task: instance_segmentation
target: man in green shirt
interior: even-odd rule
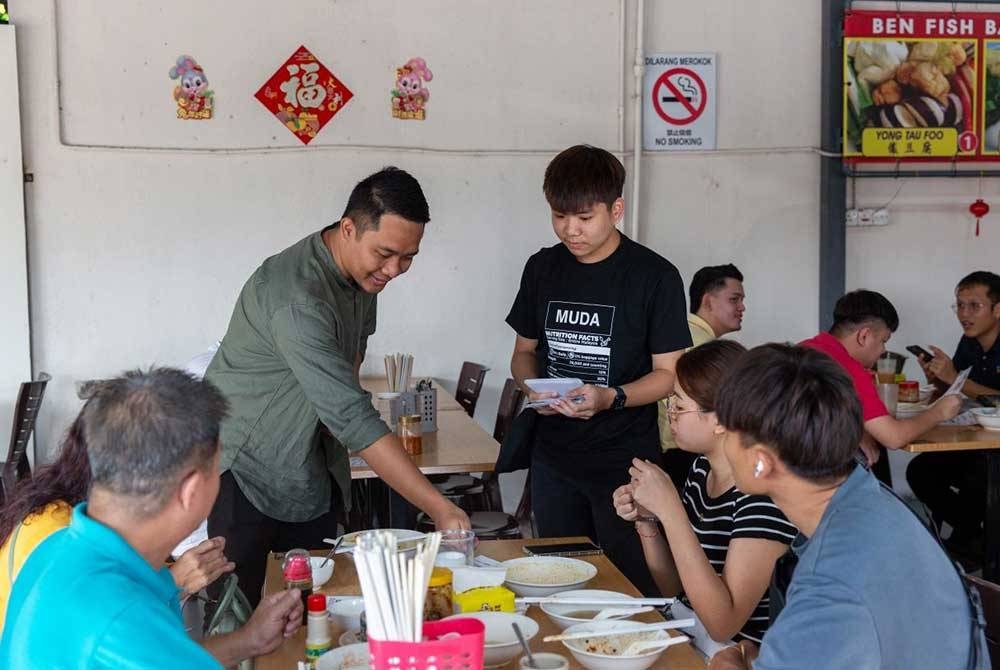
[[[370,176],[355,186],[341,220],[265,260],[242,288],[226,334],[207,371],[206,379],[217,385],[231,403],[231,415],[222,423],[221,491],[208,520],[210,535],[226,537],[228,557],[235,561],[242,587],[253,604],[260,598],[268,551],[321,547],[323,537],[335,536],[340,501],[348,499],[350,487],[349,453],[362,456],[383,481],[431,517],[439,528],[470,528],[467,515],[441,495],[416,468],[391,430],[382,422],[357,377],[369,336],[375,331],[377,295],[392,279],[406,272],[416,255],[430,212],[419,183],[405,171],[390,167]],[[320,425],[325,425],[334,440],[321,436]]]

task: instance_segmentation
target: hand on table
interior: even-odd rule
[[[222,575],[232,571],[236,566],[224,556],[225,538],[220,536],[204,541],[182,554],[170,568],[171,574],[176,584],[182,591],[181,597],[187,597],[199,591],[212,583]]]
[[[615,393],[613,389],[587,384],[567,392],[566,397],[555,402],[552,406],[557,412],[571,418],[588,419],[600,412],[609,409],[614,401]]]
[[[957,371],[951,358],[943,351],[937,347],[932,345],[930,348],[934,354],[934,358],[928,362],[925,368],[925,372],[929,370],[935,379],[939,380],[947,384],[952,384],[955,380],[957,376]]]

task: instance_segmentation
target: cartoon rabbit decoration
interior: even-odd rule
[[[392,107],[392,115],[397,118],[423,120],[425,116],[425,105],[431,95],[424,83],[432,80],[433,76],[423,58],[412,58],[404,65],[396,69],[396,87],[391,91]]]
[[[187,55],[183,55],[177,58],[176,65],[170,69],[169,75],[171,79],[180,79],[179,84],[173,89],[173,97],[177,104],[177,119],[195,119],[202,120],[212,118],[212,113],[214,98],[214,92],[208,89],[208,80],[201,66],[191,57]]]

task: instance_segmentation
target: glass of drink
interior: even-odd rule
[[[876,367],[879,384],[891,384],[895,382],[896,368],[896,363],[894,359],[890,358],[879,358],[877,361],[877,367]]]
[[[885,405],[890,415],[895,416],[898,404],[898,385],[894,383],[878,383],[877,388],[879,397]]]
[[[445,567],[461,567],[473,565],[475,537],[473,530],[453,529],[441,531],[441,541],[435,565]]]

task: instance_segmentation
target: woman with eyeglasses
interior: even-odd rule
[[[715,416],[715,394],[724,376],[747,350],[734,341],[716,340],[692,349],[677,360],[675,394],[669,398],[667,414],[678,447],[697,455],[681,493],[666,473],[651,462],[636,459],[630,471],[631,482],[614,491],[613,501],[618,515],[635,523],[649,569],[664,597],[684,594],[680,602],[694,611],[708,635],[718,644],[745,639],[760,642],[769,620],[767,591],[775,563],[798,533],[768,497],[744,494],[736,487],[730,465],[723,450],[725,432]]]

